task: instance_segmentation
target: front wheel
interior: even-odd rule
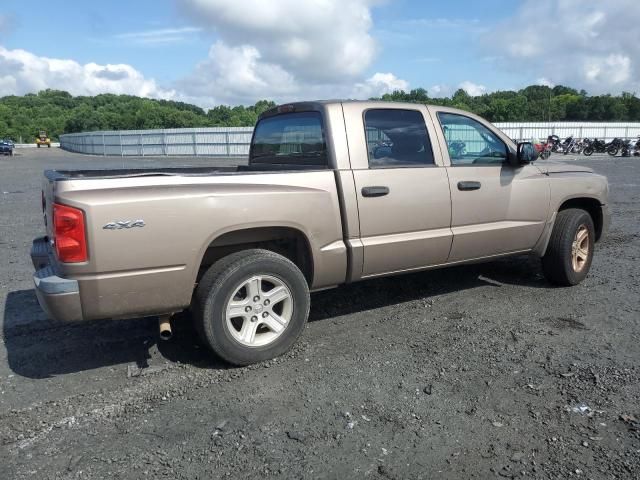
[[[592,262],[595,239],[595,230],[591,217],[586,211],[579,209],[569,209],[558,212],[546,252],[542,260],[543,271],[546,278],[552,283],[563,286],[570,286],[578,284],[587,276]]]
[[[586,156],[590,156],[594,153],[594,149],[591,147],[585,147],[585,148],[582,153]]]
[[[271,359],[284,353],[292,347],[304,329],[309,313],[310,299],[307,281],[296,265],[285,257],[267,250],[253,249],[235,253],[223,258],[210,267],[197,286],[193,302],[194,320],[201,338],[212,351],[231,364],[243,366]]]
[[[607,149],[607,153],[611,156],[616,156],[618,153],[619,149],[616,147],[610,147]]]

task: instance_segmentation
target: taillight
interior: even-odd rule
[[[84,215],[83,211],[69,206],[54,203],[53,208],[53,221],[54,241],[56,253],[59,260],[66,263],[79,262],[83,262],[87,260],[87,254],[85,228]]]

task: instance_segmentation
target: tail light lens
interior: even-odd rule
[[[87,260],[87,254],[85,228],[84,214],[82,210],[57,203],[53,205],[53,220],[54,240],[56,254],[59,260],[66,263],[83,262]]]

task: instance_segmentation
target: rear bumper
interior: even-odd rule
[[[37,299],[41,307],[51,319],[68,322],[83,320],[82,309],[79,286],[76,280],[62,278],[56,274],[55,270],[50,261],[51,251],[47,237],[39,237],[32,242],[31,257],[36,271],[33,277]]]

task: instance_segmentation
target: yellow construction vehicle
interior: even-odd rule
[[[49,137],[47,135],[46,131],[41,131],[40,130],[39,135],[36,139],[36,144],[39,149],[42,145],[46,145],[49,149],[51,146],[51,141]]]

